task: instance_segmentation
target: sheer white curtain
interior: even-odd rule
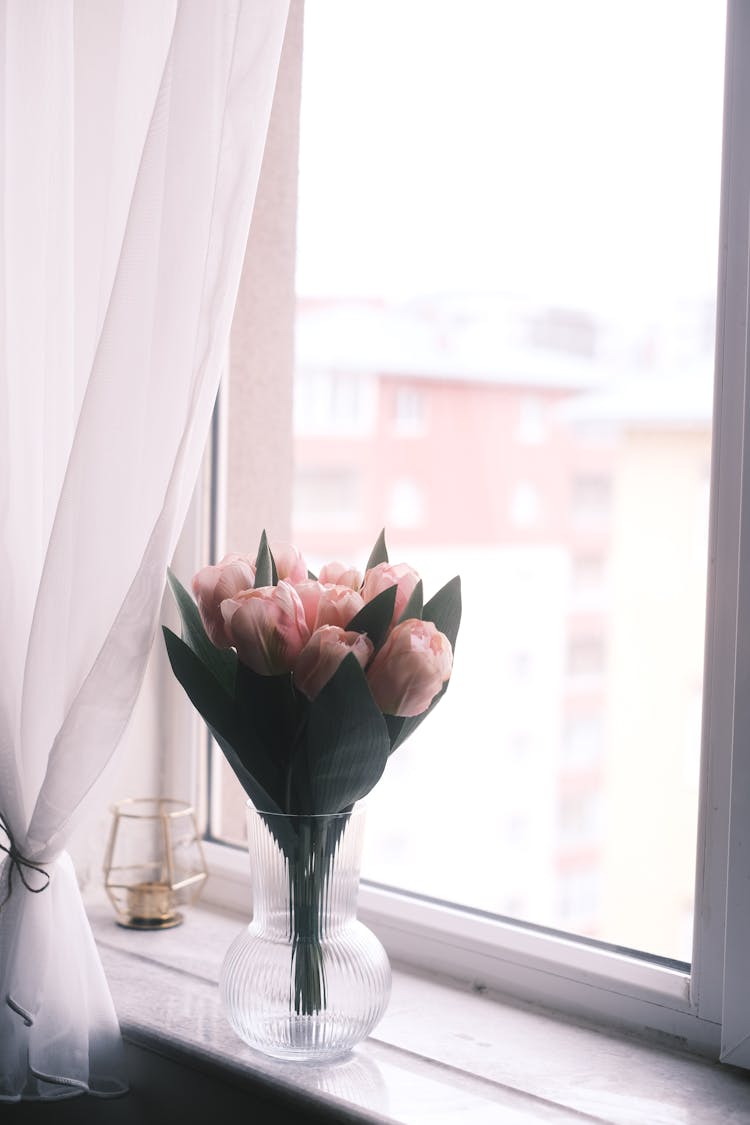
[[[165,572],[189,500],[208,426],[249,228],[289,0],[6,0],[0,3],[0,356],[0,811],[11,838],[0,831],[0,843],[15,849],[0,878],[0,900],[14,887],[0,910],[0,1098],[57,1097],[83,1090],[117,1094],[124,1086],[117,1023],[65,846],[78,806],[110,757],[132,709],[152,640]]]

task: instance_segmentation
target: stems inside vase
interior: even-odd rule
[[[348,820],[348,816],[300,818],[295,854],[288,857],[289,899],[289,933],[292,943],[293,984],[294,992],[293,1008],[296,1015],[316,1015],[326,1008],[326,970],[323,946],[327,921],[331,920],[328,905],[331,872],[337,847]]]

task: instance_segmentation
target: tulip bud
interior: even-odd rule
[[[314,632],[299,656],[294,667],[294,685],[311,700],[315,698],[321,689],[335,673],[341,663],[348,654],[352,653],[364,669],[373,652],[373,645],[365,634],[352,631],[348,632],[337,626],[323,625]]]
[[[346,586],[354,590],[359,591],[362,585],[362,575],[357,569],[348,567],[341,563],[336,561],[323,565],[318,576],[320,583]]]
[[[239,592],[253,587],[255,576],[255,566],[248,557],[237,554],[228,554],[218,564],[204,567],[196,573],[192,581],[192,587],[206,632],[214,645],[221,648],[228,648],[230,643],[225,632],[224,620],[220,606],[225,599],[232,598]]]
[[[419,580],[419,575],[409,564],[397,564],[381,563],[366,572],[362,592],[365,603],[369,602],[378,594],[396,584],[397,588],[392,624],[397,623],[404,610],[411,595]]]
[[[301,600],[292,585],[283,579],[278,585],[244,591],[236,597],[223,601],[221,607],[227,636],[236,648],[239,659],[254,671],[262,675],[275,675],[290,671],[299,654],[310,637]]]
[[[344,629],[363,607],[364,603],[362,596],[350,587],[326,584],[319,581],[310,580],[294,585],[304,607],[307,625],[311,632],[323,625],[336,625]]]
[[[450,676],[452,665],[452,649],[448,638],[438,630],[433,622],[408,619],[394,627],[367,671],[367,679],[375,701],[385,714],[403,717],[414,717],[425,711]]]
[[[271,551],[279,580],[285,579],[294,584],[305,581],[308,576],[308,570],[306,562],[297,548],[290,544],[284,543],[271,544]]]

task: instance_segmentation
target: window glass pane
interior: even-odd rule
[[[465,606],[453,680],[441,707],[397,753],[371,798],[364,875],[380,882],[656,954],[687,960],[694,871],[705,592],[725,14],[715,0],[516,0],[306,0],[298,227],[294,537],[313,568],[332,558],[362,566],[380,527],[386,525],[392,561],[408,561],[422,573],[428,594],[460,572]]]

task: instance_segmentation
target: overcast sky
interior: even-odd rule
[[[381,294],[398,297],[437,292],[510,291],[568,304],[622,305],[649,310],[676,296],[709,296],[715,287],[723,67],[723,5],[717,0],[390,0],[307,0],[301,162],[298,289],[303,294]]]

